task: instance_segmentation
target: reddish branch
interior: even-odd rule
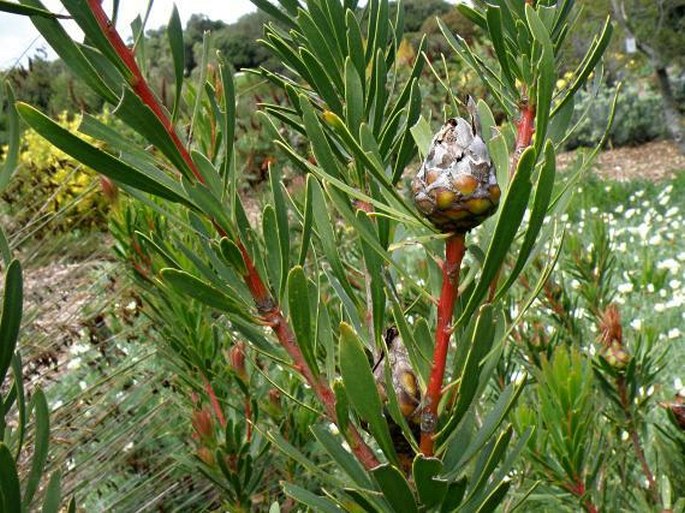
[[[178,136],[172,123],[149,86],[135,60],[134,54],[122,39],[115,27],[109,19],[101,5],[101,0],[88,0],[88,4],[102,32],[106,37],[131,74],[127,79],[136,94],[144,104],[148,106],[164,126],[179,152],[198,182],[204,183],[204,179],[192,159],[187,149]]]
[[[451,236],[446,242],[446,258],[442,265],[443,284],[438,305],[438,315],[432,368],[426,393],[426,405],[421,415],[421,431],[420,450],[426,456],[432,456],[434,452],[434,436],[437,419],[438,408],[441,397],[448,349],[451,332],[451,325],[455,303],[458,295],[459,276],[461,265],[465,252],[465,234],[458,233]]]
[[[338,424],[334,393],[328,384],[321,376],[315,375],[307,364],[295,341],[295,337],[280,308],[271,296],[242,241],[238,240],[236,242],[242,254],[246,268],[244,279],[252,295],[262,321],[273,330],[280,343],[292,358],[296,370],[302,374],[321,402],[329,419]],[[129,83],[137,95],[155,114],[165,127],[179,152],[200,184],[205,182],[197,167],[190,157],[188,150],[177,135],[173,125],[165,113],[143,76],[136,62],[132,51],[123,41],[102,8],[99,0],[88,0],[88,4],[98,23],[101,30],[130,72]],[[350,424],[345,434],[352,451],[365,468],[372,469],[380,464],[371,448],[366,444],[358,430]],[[220,235],[226,235],[224,230],[215,223]]]

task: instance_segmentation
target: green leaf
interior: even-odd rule
[[[475,399],[481,373],[483,360],[493,346],[495,332],[495,323],[492,304],[485,304],[481,308],[475,324],[472,337],[469,341],[469,349],[465,360],[463,369],[459,369],[459,391],[457,401],[450,415],[449,420],[439,435],[443,440],[445,436],[450,436]]]
[[[470,501],[479,502],[481,491],[488,483],[492,479],[495,469],[503,458],[513,433],[513,428],[509,426],[496,439],[492,439],[487,448],[482,451],[474,468],[471,480],[471,484],[464,508],[471,506]]]
[[[230,176],[229,171],[233,168],[232,163],[234,152],[235,129],[236,117],[236,95],[234,79],[228,65],[220,63],[219,70],[224,96],[223,128],[222,132],[224,148],[224,152],[222,168],[222,174],[226,183],[230,183],[236,176]],[[234,188],[233,192],[238,193],[234,184]]]
[[[21,500],[19,479],[15,462],[9,449],[4,443],[0,441],[0,504],[2,507],[0,510],[4,513],[21,513]]]
[[[314,216],[314,221],[317,229],[317,233],[321,242],[323,251],[334,275],[337,279],[352,304],[356,307],[356,297],[350,285],[344,270],[339,254],[339,247],[336,241],[323,192],[317,180],[311,180],[312,204]]]
[[[388,459],[396,464],[397,458],[387,423],[382,414],[382,406],[375,381],[367,357],[360,340],[352,327],[344,322],[340,324],[340,370],[343,381],[350,403],[361,418],[368,422],[369,429]]]
[[[488,30],[491,37],[494,49],[503,74],[507,82],[507,84],[512,90],[516,89],[515,80],[509,65],[509,58],[503,33],[501,9],[495,6],[488,6],[486,13]]]
[[[285,494],[291,497],[297,501],[309,507],[314,511],[324,513],[342,513],[343,511],[334,502],[327,498],[318,496],[301,487],[286,482],[283,487]]]
[[[273,199],[273,203],[276,216],[280,253],[282,274],[280,283],[278,284],[279,298],[282,298],[286,284],[286,270],[290,268],[290,230],[288,220],[288,214],[281,183],[280,175],[277,169],[269,167],[269,178]]]
[[[68,18],[68,16],[56,14],[44,9],[22,5],[16,3],[3,0],[0,0],[0,12],[6,12],[11,14],[15,14],[27,16],[34,16],[53,19],[63,18]]]
[[[313,152],[319,166],[326,170],[327,173],[335,177],[340,177],[339,163],[333,153],[319,121],[311,104],[304,95],[300,95],[299,99],[302,112],[302,117],[306,131],[311,143]]]
[[[432,130],[427,120],[422,116],[420,116],[417,122],[412,126],[410,130],[419,152],[420,159],[423,160],[426,158],[433,136]]]
[[[358,133],[359,129],[364,117],[364,90],[361,79],[349,55],[345,61],[345,118],[347,122],[347,126],[351,129],[352,133]]]
[[[222,256],[227,263],[233,267],[240,276],[246,276],[247,271],[244,259],[242,253],[237,245],[231,240],[225,237],[220,240],[220,251]]]
[[[118,96],[105,82],[74,41],[56,19],[50,19],[36,16],[31,18],[32,23],[55,51],[73,72],[99,95],[114,106],[118,101]],[[38,0],[21,0],[21,4],[43,9],[43,4]],[[119,87],[122,81],[120,76]]]
[[[188,205],[190,203],[179,184],[160,171],[154,174],[134,168],[113,156],[93,146],[66,130],[36,109],[24,103],[17,103],[17,110],[24,120],[42,136],[58,148],[92,169],[114,180],[168,200]]]
[[[9,266],[12,260],[12,256],[11,249],[4,230],[0,227],[0,254],[5,267]]]
[[[26,482],[22,504],[24,509],[28,510],[34,495],[38,489],[43,473],[48,454],[49,438],[49,412],[47,402],[42,389],[38,388],[35,392],[32,400],[35,413],[35,432],[34,451],[30,471]]]
[[[7,111],[6,115],[8,148],[4,157],[4,162],[0,170],[0,192],[4,191],[8,184],[12,176],[18,167],[18,162],[20,139],[20,131],[18,114],[16,109],[14,92],[9,82],[5,82],[5,91],[7,98]],[[3,103],[0,102],[0,109]]]
[[[287,280],[287,284],[289,308],[289,312],[296,338],[297,344],[301,351],[305,360],[312,371],[316,375],[319,373],[316,360],[316,341],[312,321],[308,284],[303,268],[300,266],[296,266],[290,270]]]
[[[471,459],[482,450],[485,445],[499,428],[518,398],[524,387],[523,383],[519,385],[509,384],[500,395],[495,404],[485,417],[475,436],[464,451],[458,438],[453,435],[447,444],[447,450],[443,460],[446,472],[443,477],[448,480],[457,478]]]
[[[412,474],[417,492],[419,497],[421,506],[427,508],[432,508],[442,503],[448,488],[448,482],[438,477],[441,473],[443,469],[443,464],[438,458],[427,458],[420,454],[414,460],[412,470]]]
[[[23,282],[21,265],[18,260],[13,260],[6,270],[2,309],[2,315],[0,318],[0,383],[3,383],[14,353],[20,328],[23,308]]]
[[[296,26],[292,18],[285,13],[280,9],[275,6],[268,0],[251,0],[259,9],[265,12],[282,24],[290,28],[295,28]]]
[[[60,509],[61,497],[61,474],[59,470],[52,473],[46,488],[45,495],[41,512],[44,513],[58,513]]]
[[[488,248],[480,279],[457,322],[459,326],[463,325],[471,316],[484,296],[502,263],[515,236],[526,209],[532,186],[530,179],[535,163],[536,155],[533,147],[528,147],[521,156],[516,172],[513,177],[501,204],[496,226]]]
[[[383,265],[382,261],[374,249],[361,237],[360,242],[366,268],[367,275],[370,282],[369,289],[371,297],[371,309],[373,322],[374,340],[381,340],[385,325],[386,297],[383,276]],[[356,217],[359,223],[365,225],[367,233],[371,233],[375,235],[375,230],[372,222],[364,211],[358,209]]]
[[[339,115],[342,115],[342,103],[333,85],[327,75],[325,70],[322,65],[310,51],[304,48],[300,48],[299,53],[301,59],[308,71],[311,78],[310,84],[326,104],[329,109]]]
[[[288,271],[282,267],[280,243],[278,235],[278,230],[275,210],[271,204],[266,204],[262,213],[262,229],[265,246],[266,256],[265,262],[268,274],[270,284],[272,289],[278,291],[282,276]]]
[[[169,132],[157,116],[130,88],[126,87],[119,103],[113,113],[121,118],[124,122],[145,138],[167,157],[170,161],[183,176],[189,179],[193,179],[193,174],[189,166]]]
[[[365,91],[366,85],[366,59],[364,53],[364,46],[362,33],[357,19],[353,11],[348,9],[345,15],[347,30],[347,45],[349,49],[349,56],[356,69],[359,76],[362,80],[363,92]]]
[[[172,112],[172,121],[176,120],[178,115],[183,83],[185,67],[185,56],[183,36],[183,30],[179,13],[175,3],[174,5],[170,19],[166,29],[174,67],[175,83],[175,94]]]
[[[298,260],[298,265],[303,266],[305,265],[306,258],[310,245],[313,225],[312,186],[310,182],[311,181],[316,179],[309,174],[306,179],[306,184],[303,226],[301,238],[301,245]]]
[[[160,271],[162,281],[183,294],[217,310],[235,314],[241,317],[249,318],[248,310],[248,306],[225,294],[211,285],[205,282],[185,271],[171,268],[165,268]]]
[[[340,466],[355,483],[359,486],[366,489],[373,489],[374,486],[368,477],[365,470],[361,465],[358,460],[351,455],[342,445],[337,438],[332,435],[329,431],[320,425],[314,425],[311,429],[316,439],[336,464]]]
[[[378,483],[383,493],[384,497],[388,502],[396,513],[418,513],[418,509],[415,498],[407,481],[399,469],[392,465],[385,464],[375,468],[371,472],[373,476]]]
[[[595,36],[589,50],[579,65],[573,73],[574,81],[565,92],[563,98],[556,104],[551,113],[551,117],[554,117],[564,106],[568,102],[572,99],[578,89],[582,86],[601,58],[610,41],[613,30],[610,16],[608,16],[599,37]]]
[[[517,260],[506,281],[497,292],[496,299],[501,298],[512,285],[524,267],[532,251],[543,224],[551,199],[554,186],[556,162],[554,148],[552,142],[548,141],[545,147],[545,160],[540,172],[534,196],[533,205],[528,226]]]

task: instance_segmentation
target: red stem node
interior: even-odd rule
[[[426,456],[432,456],[434,452],[434,442],[433,437],[437,421],[438,408],[442,394],[443,383],[451,331],[451,324],[455,304],[458,294],[459,276],[461,265],[465,252],[465,233],[452,234],[446,242],[446,257],[442,267],[443,284],[438,305],[438,313],[433,362],[426,394],[426,405],[421,415],[421,431],[420,450]]]

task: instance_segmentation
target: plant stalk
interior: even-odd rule
[[[648,487],[655,504],[659,504],[659,495],[655,479],[646,459],[635,425],[635,423],[630,408],[630,402],[628,398],[628,393],[624,376],[619,376],[616,381],[621,404],[628,426],[628,432],[637,458],[640,464],[648,483]]]
[[[437,422],[438,407],[442,396],[442,388],[451,333],[451,325],[455,304],[458,294],[459,277],[461,265],[465,252],[465,233],[455,233],[446,242],[446,258],[442,265],[442,276],[443,280],[441,293],[438,305],[438,314],[432,367],[426,394],[426,405],[421,414],[421,431],[420,450],[426,456],[432,456],[434,452],[434,442],[433,438]]]
[[[329,419],[338,424],[334,393],[326,381],[312,372],[295,341],[295,336],[280,308],[274,300],[258,273],[250,256],[242,242],[238,239],[236,242],[242,254],[247,270],[244,279],[250,291],[262,321],[273,330],[280,343],[292,358],[296,370],[301,373],[307,382],[312,388],[322,404]],[[101,31],[107,38],[115,51],[125,64],[131,75],[128,79],[129,83],[142,102],[152,110],[166,129],[184,160],[197,180],[204,184],[205,180],[190,156],[189,152],[176,133],[172,123],[165,113],[141,72],[135,60],[133,53],[124,42],[104,11],[99,0],[88,0],[88,4],[97,21]],[[345,434],[352,451],[365,468],[372,469],[380,464],[371,448],[366,443],[357,429],[350,424]],[[220,235],[226,235],[223,229],[214,223]]]

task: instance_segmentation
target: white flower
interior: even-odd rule
[[[676,279],[673,279],[669,281],[669,286],[673,289],[678,289],[681,285],[681,281]]]
[[[85,390],[87,388],[87,384],[86,382],[81,380],[80,382],[79,380],[79,386],[81,390]]]
[[[652,283],[648,283],[646,289],[647,287],[647,292],[652,293],[654,293],[655,289],[654,285]]]
[[[663,240],[661,236],[662,235],[657,234],[653,236],[648,240],[648,244],[652,246],[656,246],[661,244]]]
[[[643,190],[638,190],[640,191],[636,191],[634,195],[636,199],[637,198],[641,198],[644,195],[645,191]]]
[[[670,197],[668,196],[664,196],[659,200],[659,204],[662,206],[663,206],[667,205],[670,201]]]
[[[77,369],[81,367],[81,357],[77,357],[72,359],[67,363],[67,369],[72,370]]]
[[[593,206],[590,210],[590,213],[593,214],[597,214],[599,210],[598,208]]]
[[[660,291],[659,289],[659,295],[661,298],[665,298],[667,295],[667,291],[665,289],[661,289]]]
[[[680,263],[672,258],[668,258],[664,260],[657,263],[657,269],[661,270],[666,269],[676,274],[680,267]],[[677,256],[680,260],[681,255]]]
[[[670,339],[676,339],[680,337],[681,337],[681,333],[679,329],[677,328],[673,328],[669,330],[667,336]]]
[[[624,207],[623,205],[620,205],[615,209],[615,213],[620,214],[624,211]]]
[[[653,308],[655,312],[660,313],[664,312],[666,309],[666,305],[662,303],[656,303]]]
[[[671,207],[666,211],[664,215],[665,217],[669,217],[674,216],[677,212],[678,214],[679,208],[676,206],[672,206],[674,207]]]
[[[628,283],[623,283],[619,285],[618,284],[617,290],[622,294],[626,294],[631,292],[634,290],[634,286],[632,282],[626,282]]]
[[[683,383],[681,379],[682,378],[675,378],[674,381],[674,388],[679,391],[680,390],[683,388]]]
[[[624,217],[626,218],[624,219],[629,219],[633,217],[635,215],[636,211],[634,208],[631,208],[626,211]]]
[[[576,290],[580,288],[580,282],[576,279],[572,279],[570,283],[570,287],[574,290]]]
[[[630,323],[631,328],[632,328],[637,331],[641,331],[642,327],[642,323],[641,319],[637,318],[635,319],[633,319]]]

